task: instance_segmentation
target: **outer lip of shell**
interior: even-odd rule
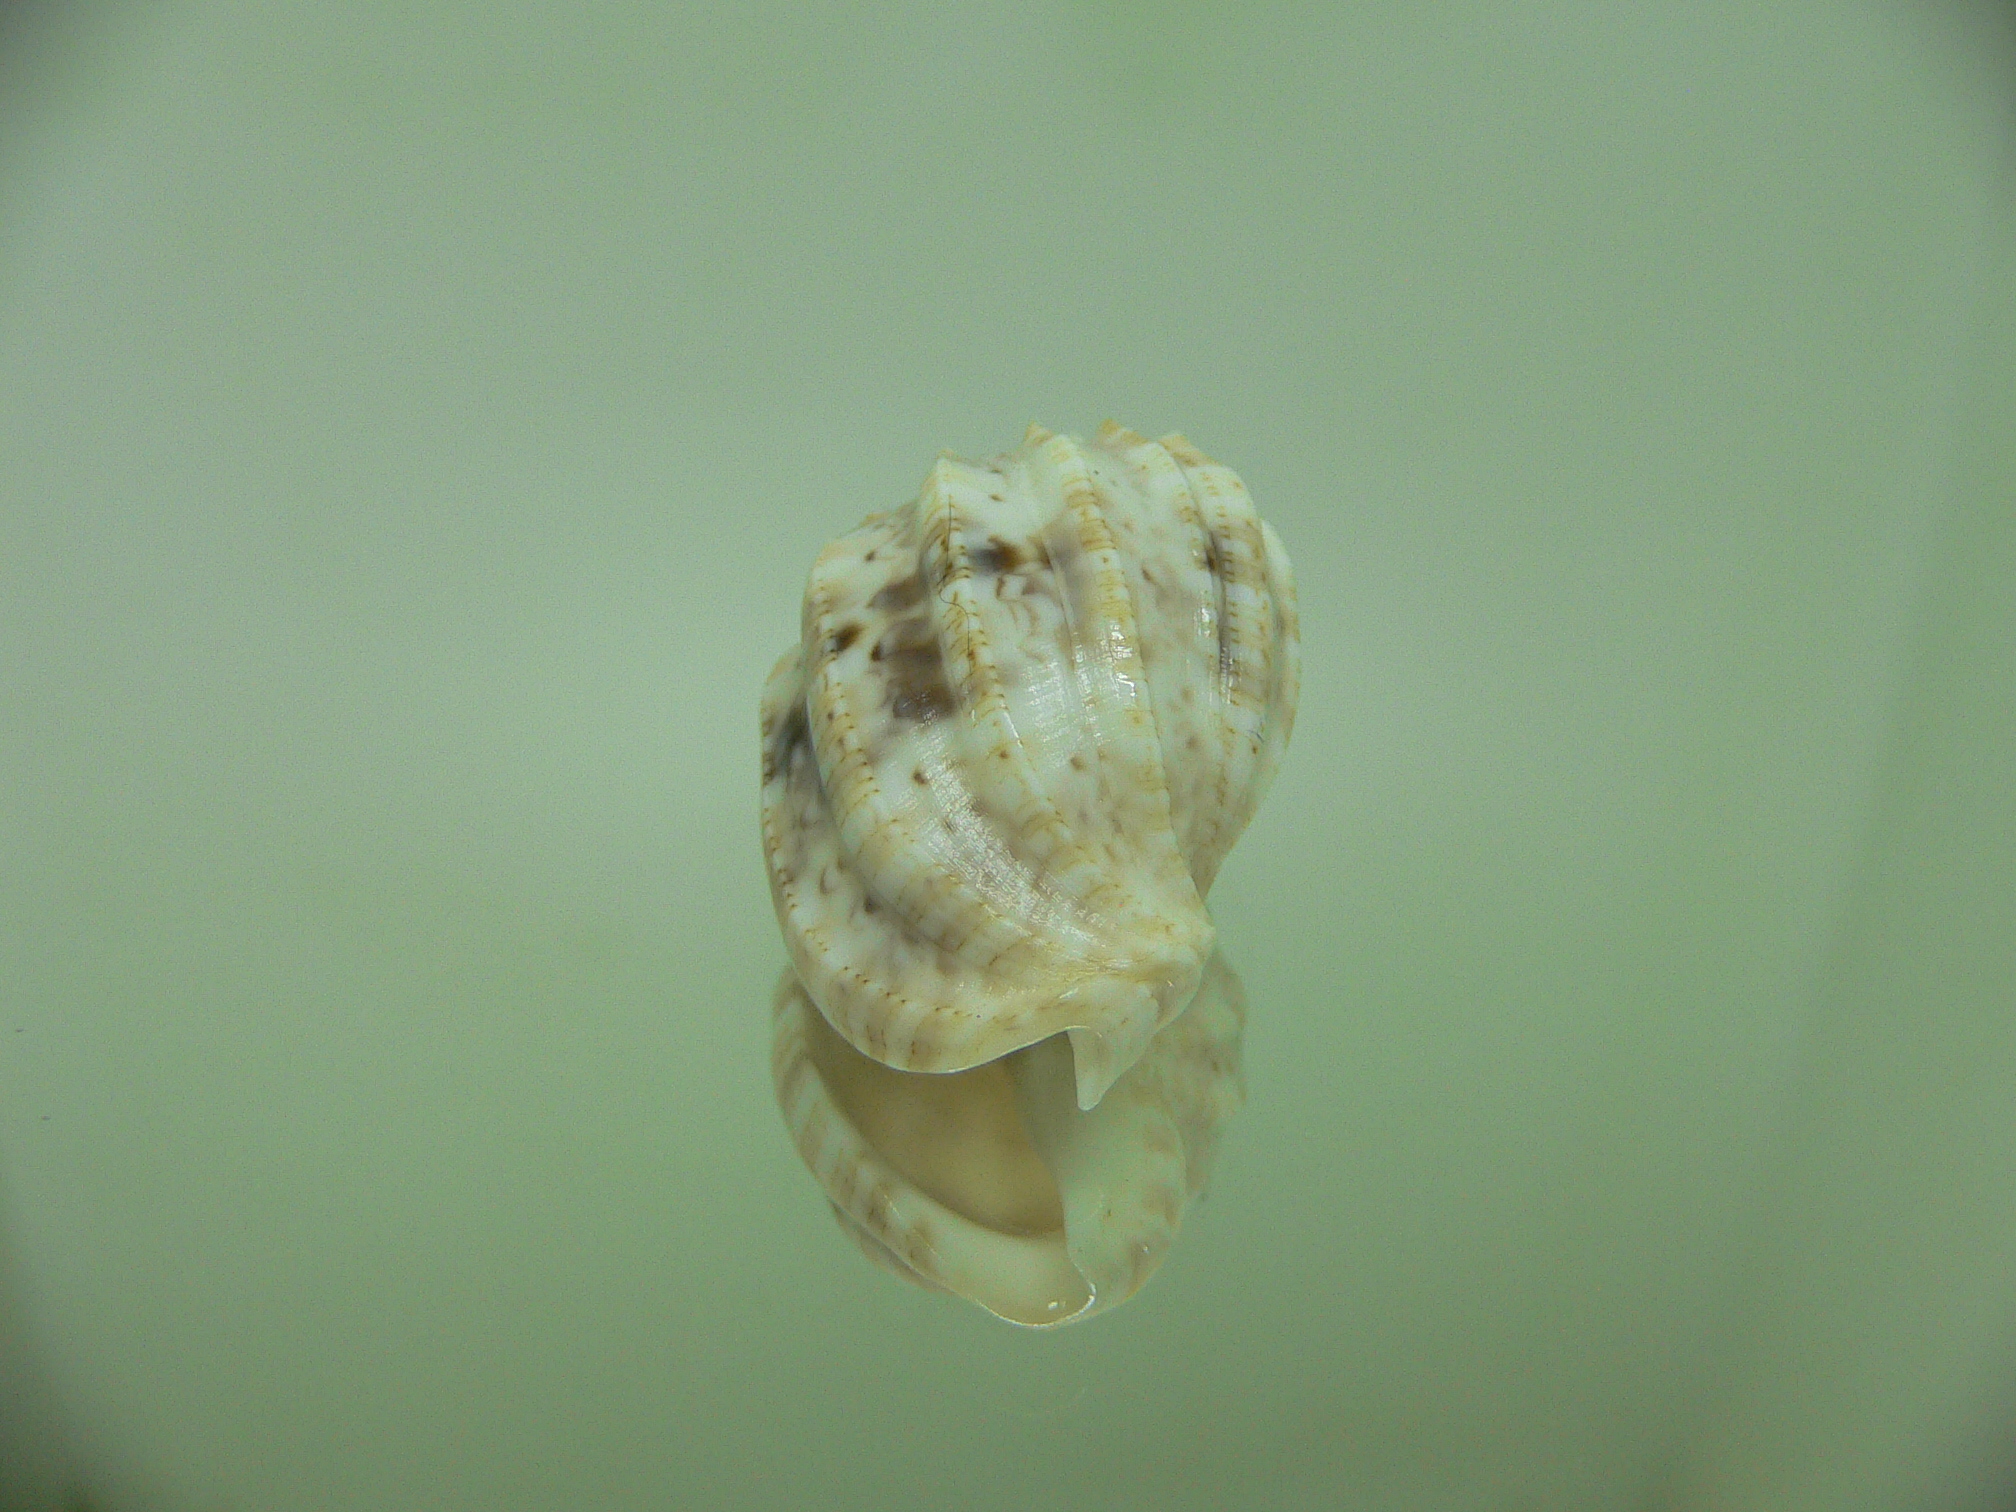
[[[1195,988],[1194,981],[1186,984],[1179,1002],[1168,1004],[1177,983],[1150,984],[1144,981],[1095,977],[1061,995],[1059,1002],[1075,1019],[1082,1007],[1084,1023],[1067,1030],[1073,1063],[1077,1105],[1082,1111],[1094,1109],[1118,1079],[1137,1062],[1158,1030],[1187,1006]]]
[[[893,1164],[842,1108],[820,1062],[850,1057],[886,1091],[912,1081],[942,1082],[931,1074],[897,1072],[869,1061],[833,1033],[787,969],[776,996],[773,1069],[778,1099],[795,1147],[826,1192],[845,1232],[877,1263],[928,1288],[951,1292],[1010,1322],[1033,1328],[1057,1326],[1088,1315],[1100,1300],[1070,1260],[1060,1214],[1046,1233],[1013,1233],[991,1227],[931,1196]]]
[[[951,1292],[1017,1325],[1043,1329],[1086,1318],[1130,1298],[1151,1277],[1173,1242],[1187,1202],[1202,1186],[1223,1123],[1240,1105],[1239,1040],[1246,1010],[1236,975],[1215,955],[1192,1004],[1092,1111],[1076,1108],[1068,1047],[1057,1037],[973,1072],[943,1076],[893,1071],[861,1056],[829,1029],[789,970],[776,994],[773,1064],[778,1100],[794,1144],[824,1190],[844,1230],[877,1263],[928,1288]],[[1050,1198],[1032,1197],[1031,1180],[1049,1185]]]

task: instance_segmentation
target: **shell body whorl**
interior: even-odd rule
[[[943,456],[912,505],[868,519],[821,551],[807,584],[801,645],[780,661],[763,693],[763,837],[775,905],[799,980],[830,1025],[861,1053],[901,1071],[944,1072],[970,1068],[1062,1032],[1070,1034],[1080,1105],[1089,1109],[1194,995],[1215,935],[1202,898],[1269,781],[1291,728],[1299,673],[1293,588],[1286,555],[1234,475],[1174,436],[1156,444],[1110,424],[1091,444],[1032,428],[1019,450],[979,465]]]

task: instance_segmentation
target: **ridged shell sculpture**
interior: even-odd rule
[[[772,895],[792,962],[776,996],[773,1074],[792,1137],[849,1231],[875,1259],[1017,1322],[1041,1327],[1088,1316],[1133,1294],[1158,1263],[1206,1172],[1219,1125],[1238,1104],[1242,1000],[1203,902],[1213,877],[1269,784],[1292,727],[1299,678],[1295,599],[1288,557],[1235,476],[1175,435],[1154,443],[1109,423],[1089,444],[1032,427],[1018,450],[980,464],[942,456],[913,504],[868,519],[819,553],[806,590],[801,643],[771,672],[762,701],[763,834]]]

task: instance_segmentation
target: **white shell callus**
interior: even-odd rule
[[[1214,930],[1202,899],[1272,776],[1292,724],[1299,675],[1294,596],[1287,556],[1234,475],[1175,436],[1156,443],[1109,424],[1091,444],[1031,428],[1020,449],[982,464],[941,457],[912,505],[868,519],[820,553],[807,586],[801,645],[778,662],[763,693],[763,826],[771,888],[799,990],[827,1031],[880,1071],[937,1075],[983,1068],[1029,1046],[1007,1098],[1004,1067],[972,1080],[1024,1124],[1056,1172],[1125,1119],[1089,1120],[1061,1144],[1044,1133],[1054,1076],[1065,1075],[1075,1109],[1089,1115],[1192,1003],[1213,953]],[[1042,1063],[1041,1090],[1030,1092],[1029,1064]]]

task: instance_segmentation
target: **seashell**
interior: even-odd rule
[[[1175,435],[1154,443],[1109,423],[1090,444],[1032,427],[1018,450],[981,464],[942,455],[913,504],[869,517],[818,555],[806,589],[801,643],[774,668],[763,694],[763,832],[772,894],[793,967],[778,1005],[779,1052],[793,1033],[808,1047],[793,1063],[819,1067],[848,1087],[893,1076],[968,1073],[958,1097],[989,1099],[1003,1128],[1023,1118],[1059,1182],[1083,1139],[1105,1148],[1147,1125],[1119,1113],[1088,1119],[1071,1140],[1050,1137],[1052,1082],[1065,1073],[1075,1110],[1090,1116],[1134,1068],[1146,1068],[1126,1104],[1169,1100],[1170,1061],[1150,1054],[1199,994],[1216,942],[1204,899],[1221,862],[1263,796],[1290,734],[1299,680],[1294,591],[1287,555],[1235,476]],[[842,1074],[820,1035],[828,1033],[878,1071]],[[888,1236],[836,1194],[843,1216],[881,1243]],[[833,1092],[821,1106],[852,1119],[860,1106]],[[882,1149],[885,1164],[915,1180],[914,1164]],[[815,1106],[796,1093],[785,1104],[794,1120]],[[821,1179],[848,1166],[822,1155]]]
[[[1243,1101],[1239,1051],[1246,1007],[1237,977],[1215,952],[1192,1002],[1090,1112],[1077,1108],[1068,1041],[1056,1037],[971,1070],[937,1075],[895,1071],[860,1054],[829,1026],[788,969],[776,994],[773,1072],[778,1099],[798,1152],[828,1194],[841,1224],[870,1258],[912,1281],[966,1297],[1007,1321],[1038,1328],[1076,1321],[1130,1298],[1162,1262],[1188,1202],[1204,1185],[1221,1126]]]

